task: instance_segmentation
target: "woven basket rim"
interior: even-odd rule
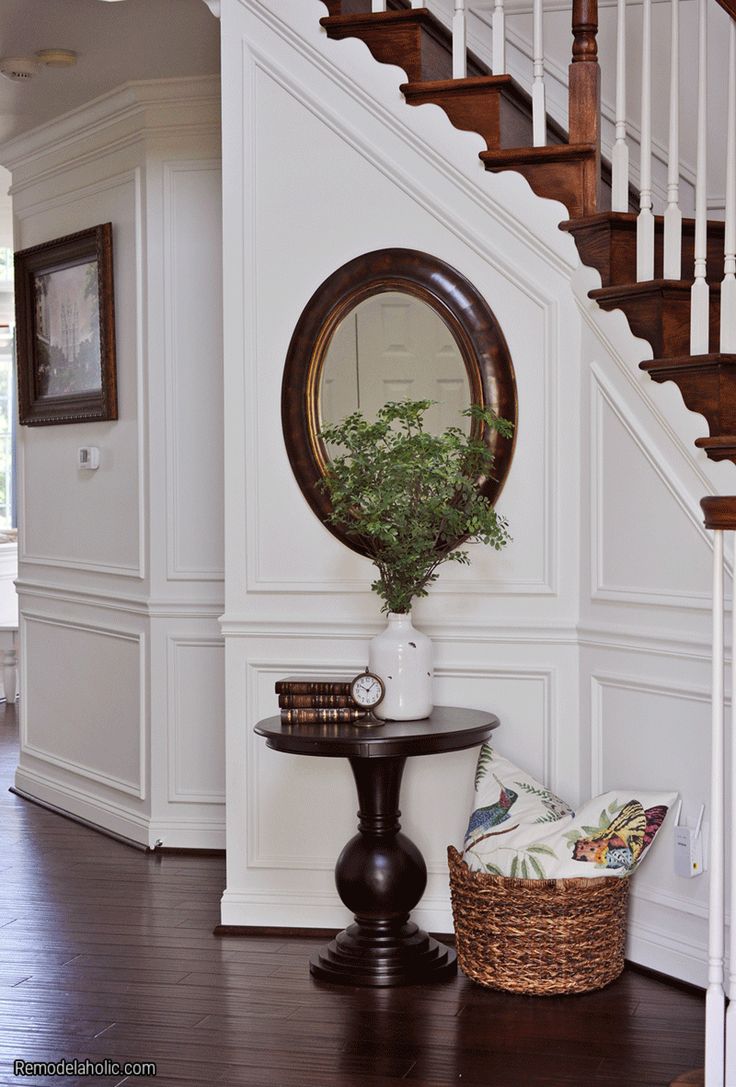
[[[562,891],[566,890],[587,891],[600,890],[603,885],[626,884],[631,874],[628,872],[621,876],[561,877],[563,878],[526,878],[498,875],[473,869],[469,867],[455,846],[451,845],[447,848],[449,866],[457,868],[461,866],[465,869],[465,877],[482,881],[487,884],[490,880],[499,886],[519,889],[523,888]]]

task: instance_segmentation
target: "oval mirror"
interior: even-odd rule
[[[360,256],[336,271],[317,289],[298,321],[288,350],[282,389],[282,420],[289,461],[308,503],[330,531],[356,551],[361,548],[327,520],[331,509],[329,499],[319,484],[331,455],[319,436],[322,427],[358,410],[371,419],[386,401],[426,399],[436,402],[426,417],[427,429],[437,433],[452,425],[470,428],[470,421],[460,413],[472,403],[491,407],[497,414],[517,424],[517,402],[513,366],[503,334],[487,302],[464,276],[437,258],[413,250],[387,249]],[[511,465],[514,443],[491,431],[483,434],[495,457],[494,478],[478,481],[483,492],[495,503]]]

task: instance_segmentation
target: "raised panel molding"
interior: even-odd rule
[[[606,689],[619,689],[649,695],[657,695],[709,705],[711,700],[710,689],[703,687],[622,675],[594,672],[590,677],[591,709],[591,785],[593,796],[603,792],[604,764],[604,694]],[[698,917],[707,917],[707,907],[684,896],[654,888],[648,888],[639,881],[633,883],[632,892],[634,898]],[[726,699],[726,705],[730,707],[730,699]]]
[[[21,751],[49,764],[107,787],[142,800],[146,799],[147,741],[146,668],[146,639],[143,633],[126,632],[94,624],[63,620],[25,611],[23,615],[21,625],[21,661],[31,660],[28,651],[28,630],[33,624],[68,630],[76,630],[106,638],[132,643],[138,646],[138,675],[139,679],[137,740],[138,746],[138,781],[129,780],[102,772],[81,762],[71,761],[30,742],[28,734],[28,682],[27,669],[21,669],[21,694],[22,702],[21,725]]]
[[[183,666],[183,652],[187,650],[216,650],[224,658],[224,639],[215,637],[193,637],[169,637],[167,646],[168,766],[168,799],[170,803],[225,805],[225,789],[187,788],[182,781],[184,770],[182,763],[184,755],[184,726],[186,711],[183,701],[182,674],[191,675],[191,667],[185,670]],[[199,719],[200,735],[207,737],[216,735],[224,742],[224,727],[224,706],[222,715],[218,720],[216,714],[208,721]],[[224,749],[222,755],[222,769],[224,777]]]
[[[183,433],[178,405],[181,386],[181,355],[178,349],[180,292],[175,289],[175,277],[181,269],[192,265],[192,253],[180,251],[183,247],[181,224],[176,215],[177,184],[180,178],[203,173],[221,176],[221,161],[214,159],[169,160],[163,163],[163,192],[164,328],[165,332],[164,363],[166,382],[166,407],[165,416],[166,440],[167,548],[167,579],[174,581],[222,581],[224,577],[223,561],[205,565],[188,565],[181,559],[187,527],[192,525],[191,512],[184,508],[188,493],[181,471],[182,440],[186,441],[188,435]],[[202,422],[207,428],[207,439],[202,432],[200,440],[212,445],[212,436],[220,433],[222,422],[207,417]],[[219,372],[205,368],[208,381],[220,388],[222,382],[221,344],[217,350],[220,360]],[[215,492],[223,473],[221,468],[214,474],[211,494]],[[200,510],[199,522],[211,520]],[[221,518],[216,538],[223,536]],[[200,263],[198,277],[207,274]],[[219,242],[220,232],[212,240]],[[210,501],[210,495],[205,495],[203,501]],[[201,261],[202,254],[197,253],[197,260]]]
[[[276,854],[263,847],[261,814],[263,805],[260,784],[263,779],[263,754],[266,749],[265,741],[254,733],[251,725],[247,738],[248,762],[246,797],[247,851],[247,867],[255,868],[320,871],[333,871],[336,857],[333,853]],[[554,669],[499,669],[479,667],[459,667],[435,668],[436,679],[470,679],[509,680],[539,684],[542,691],[543,715],[541,728],[542,744],[542,760],[546,780],[551,780],[554,761],[554,742],[552,718]],[[304,669],[304,660],[260,661],[252,660],[246,661],[247,721],[256,722],[262,714],[258,702],[260,675],[279,676]],[[323,675],[343,675],[349,679],[365,667],[364,661],[352,663],[348,662],[309,664],[309,672],[316,677]],[[425,857],[428,875],[446,875],[447,867],[444,852],[441,857]],[[345,842],[354,832],[354,826],[348,825],[345,829]],[[315,826],[315,841],[319,841],[318,828]]]
[[[146,577],[145,548],[146,534],[144,418],[144,324],[143,320],[144,238],[142,175],[140,167],[135,168],[111,175],[92,184],[43,202],[43,210],[50,210],[80,201],[110,189],[133,185],[136,277],[136,425],[138,488],[137,514],[138,518],[138,562],[129,565],[72,559],[64,556],[31,552],[27,547],[25,526],[27,522],[25,475],[23,457],[23,444],[19,443],[19,485],[18,489],[19,563],[55,567],[142,580]],[[25,208],[29,214],[38,213],[38,207]],[[24,211],[18,210],[17,215],[21,219]]]
[[[243,60],[248,91],[245,97],[242,138],[248,173],[244,179],[246,232],[251,240],[259,237],[251,194],[260,191],[258,172],[260,157],[257,142],[258,127],[253,120],[258,100],[258,76],[265,76],[311,114],[440,223],[443,230],[450,230],[464,245],[538,307],[544,321],[543,388],[540,412],[543,432],[539,439],[544,451],[541,544],[538,575],[508,579],[482,578],[442,582],[432,588],[435,595],[557,595],[559,582],[558,505],[557,407],[559,328],[556,299],[546,289],[542,281],[519,276],[515,267],[504,258],[503,249],[488,242],[427,189],[420,188],[415,179],[380,147],[348,127],[327,101],[318,97],[251,42],[243,42]],[[248,422],[246,441],[250,442],[246,461],[252,468],[245,476],[243,497],[248,538],[245,559],[245,581],[248,594],[370,593],[368,578],[295,578],[266,576],[262,570],[262,556],[269,543],[257,535],[261,523],[262,453],[255,438],[259,431],[257,373],[246,374],[246,399],[242,409]],[[374,100],[360,94],[361,105],[397,133],[438,170],[455,172],[451,166]],[[518,239],[528,245],[529,235],[523,221],[506,216],[498,204],[480,201],[480,188],[463,184],[465,195]],[[257,360],[259,316],[254,309],[254,291],[245,290],[250,308],[244,323],[248,357]],[[354,86],[340,78],[340,74],[322,55],[309,52],[309,60],[352,98],[358,97]],[[274,22],[273,14],[257,4],[253,13],[281,34],[284,28]],[[297,50],[306,51],[306,42],[290,42]],[[550,252],[544,254],[551,263],[558,263]],[[539,238],[534,241],[535,252],[539,254]]]
[[[598,367],[593,364],[591,388],[591,578],[591,599],[620,603],[633,603],[664,607],[682,607],[709,611],[711,598],[708,592],[678,590],[675,586],[668,592],[649,590],[628,585],[617,585],[606,581],[604,568],[605,512],[605,495],[604,472],[606,453],[604,447],[604,411],[608,410],[624,429],[631,441],[664,487],[678,509],[682,512],[701,538],[705,549],[712,552],[712,543],[697,512],[684,498],[688,491],[681,481],[673,476],[665,457],[661,456],[645,435],[636,431],[627,418],[626,407]]]

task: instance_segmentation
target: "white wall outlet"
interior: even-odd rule
[[[702,828],[694,828],[679,825],[674,828],[674,869],[676,874],[684,878],[692,878],[701,874],[704,870],[703,855],[703,842],[704,834]]]
[[[99,467],[100,459],[100,453],[98,448],[94,447],[80,447],[78,450],[78,468],[86,470],[94,470]]]

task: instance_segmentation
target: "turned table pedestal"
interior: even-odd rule
[[[399,794],[406,757],[437,754],[478,746],[487,740],[500,721],[491,713],[451,707],[436,707],[430,717],[419,721],[387,722],[369,727],[358,724],[287,725],[277,716],[262,721],[254,728],[274,750],[303,755],[348,758],[355,779],[359,801],[358,833],[345,845],[336,863],[335,880],[341,900],[355,916],[355,921],[311,959],[310,970],[315,977],[335,983],[384,987],[441,980],[456,974],[456,952],[437,942],[410,920],[410,914],[424,892],[427,874],[424,859],[415,844],[400,829]]]

